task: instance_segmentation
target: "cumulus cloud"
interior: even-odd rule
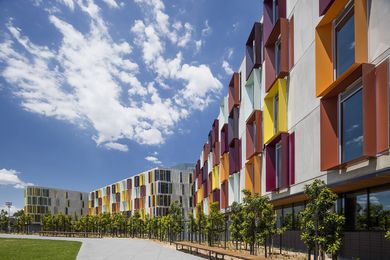
[[[20,173],[15,170],[11,169],[1,169],[0,172],[0,186],[12,186],[15,188],[22,189],[26,186],[33,185],[32,183],[27,183],[21,180],[18,175]]]
[[[162,163],[157,157],[153,156],[146,156],[145,159],[146,160],[154,164],[157,164],[158,165]]]
[[[0,45],[0,74],[8,83],[13,94],[20,98],[22,108],[28,111],[68,122],[76,125],[83,129],[92,129],[92,139],[101,147],[127,152],[129,148],[120,141],[131,140],[140,144],[155,145],[164,143],[167,136],[172,135],[179,121],[187,117],[195,110],[202,110],[217,96],[222,86],[221,82],[214,76],[209,66],[205,64],[194,65],[186,63],[180,49],[198,45],[192,36],[193,28],[191,24],[180,21],[171,22],[170,17],[166,14],[163,2],[159,0],[135,0],[145,14],[145,19],[134,21],[131,27],[131,33],[134,37],[134,45],[125,41],[114,40],[111,36],[99,6],[93,1],[57,0],[72,10],[80,9],[89,19],[89,31],[83,33],[71,23],[57,16],[55,12],[48,12],[49,23],[63,36],[59,46],[46,46],[36,44],[23,34],[22,30],[13,25],[12,20],[6,26],[8,30]],[[150,82],[141,82],[139,66],[146,67],[150,76]],[[166,47],[169,43],[179,50],[171,57],[166,52]],[[134,60],[133,55],[133,48],[140,48],[142,52],[141,60]],[[162,97],[161,89],[172,89],[174,94]],[[117,8],[118,2],[111,0],[104,1],[113,8]],[[188,107],[188,102],[194,105]]]

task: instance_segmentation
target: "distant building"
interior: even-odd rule
[[[27,186],[24,191],[24,209],[25,213],[31,215],[32,221],[31,230],[37,231],[41,228],[43,216],[47,214],[55,215],[61,213],[74,217],[73,218],[88,214],[88,193],[84,192],[65,190],[52,188],[33,186]]]
[[[169,207],[172,202],[177,201],[183,206],[183,215],[186,217],[188,213],[193,207],[193,199],[191,196],[191,185],[193,181],[193,168],[189,167],[181,167],[181,169],[171,168],[161,168],[159,167],[140,173],[136,175],[98,189],[90,193],[89,198],[89,215],[99,215],[103,213],[107,213],[111,214],[120,213],[130,216],[137,210],[143,219],[148,214],[150,217],[167,215]]]

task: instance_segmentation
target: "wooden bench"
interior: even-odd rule
[[[212,247],[200,244],[190,243],[191,242],[176,241],[178,242],[173,242],[176,246],[176,250],[182,250],[187,249],[191,254],[194,252],[199,255],[199,250],[202,250],[208,252],[209,259],[215,258],[216,259],[224,259],[226,255],[227,256],[233,257],[238,259],[251,260],[263,260],[267,258],[261,256],[247,255],[242,254],[238,252],[230,251],[232,250],[227,250],[220,248]],[[217,258],[220,257],[222,258]]]

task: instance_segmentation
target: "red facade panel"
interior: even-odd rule
[[[287,19],[280,18],[274,28],[265,44],[265,67],[266,71],[265,76],[265,87],[267,93],[278,78],[283,78],[287,76],[289,72],[289,37],[288,32],[289,24]],[[275,43],[280,39],[280,62],[279,73],[277,73],[275,61],[275,54],[276,56],[275,47]]]
[[[229,145],[228,142],[228,124],[224,124],[224,125],[221,130],[221,155],[222,155],[227,152],[228,152],[229,148],[228,150]]]
[[[220,193],[221,193],[219,189],[217,189],[213,191],[213,199],[212,197],[213,202],[218,202],[218,206],[219,210],[221,208]]]
[[[377,126],[376,131],[377,141],[376,148],[376,152],[379,153],[386,151],[389,147],[389,133],[388,129],[389,123],[389,102],[388,98],[389,92],[388,94],[389,83],[388,85],[389,79],[389,67],[388,58],[384,62],[379,65],[376,69],[376,120]]]
[[[213,166],[215,166],[219,164],[220,162],[220,142],[216,142],[214,145],[213,154],[212,152],[213,158]]]
[[[275,147],[273,146],[268,145],[266,148],[266,192],[274,191],[276,188],[276,183],[275,164]]]
[[[288,49],[289,57],[289,71],[294,65],[294,16],[292,16],[289,20],[288,34],[289,36],[289,45]]]
[[[141,197],[145,197],[146,195],[146,186],[144,185],[143,184],[140,188],[140,195]]]
[[[233,143],[232,144],[229,148],[229,174],[231,175],[239,171],[240,171],[241,167],[241,140],[239,139],[234,139]]]
[[[127,188],[128,190],[132,189],[132,179],[127,179]]]
[[[246,159],[248,160],[254,155],[261,153],[263,144],[262,143],[263,138],[262,135],[262,112],[258,110],[256,110],[248,120],[246,124]]]
[[[229,113],[233,108],[234,107],[239,106],[239,99],[240,101],[239,92],[239,73],[235,72],[233,75],[229,84],[229,90],[228,101]]]
[[[228,208],[228,181],[224,181],[221,185],[221,208],[225,209]]]
[[[253,26],[250,34],[246,43],[246,79],[248,80],[249,76],[250,76],[253,69],[258,68],[261,66],[262,62],[261,52],[262,46],[262,24],[257,22],[253,24]]]
[[[209,151],[209,146],[206,142],[203,147],[203,160],[205,163],[208,159]]]
[[[334,1],[335,0],[319,0],[319,16],[321,16],[325,14],[330,7]]]

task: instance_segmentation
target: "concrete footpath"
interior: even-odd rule
[[[16,235],[0,234],[0,238],[19,238],[44,239],[78,241],[82,242],[82,244],[77,259],[81,260],[116,259],[141,260],[166,260],[164,259],[173,260],[185,260],[202,259],[198,257],[178,251],[174,249],[149,240],[125,238],[74,238],[52,237],[42,237],[34,235]]]

